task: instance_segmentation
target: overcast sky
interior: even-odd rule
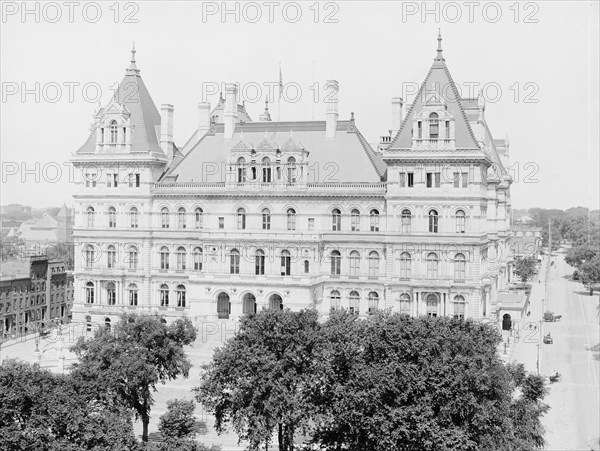
[[[58,205],[70,201],[73,188],[66,163],[87,138],[100,86],[102,105],[106,104],[129,64],[132,41],[137,47],[137,65],[158,109],[163,102],[175,105],[174,141],[181,147],[197,125],[197,104],[210,90],[227,82],[240,82],[249,114],[257,121],[271,84],[279,81],[279,63],[287,95],[280,107],[280,120],[324,120],[323,88],[327,79],[339,80],[340,119],[348,119],[353,111],[359,128],[370,142],[376,142],[391,126],[391,96],[404,96],[417,84],[422,82],[436,53],[438,26],[442,29],[444,55],[451,74],[465,96],[484,87],[487,121],[495,138],[510,137],[513,208],[585,206],[598,209],[600,188],[599,181],[598,2],[552,1],[514,3],[510,2],[430,2],[424,12],[422,2],[353,2],[304,3],[282,2],[228,3],[231,14],[222,15],[222,2],[120,2],[80,2],[28,3],[29,13],[23,15],[22,2],[3,2],[0,38],[2,95],[1,112],[2,204],[16,202],[35,206]],[[274,119],[279,115],[276,103],[270,108]],[[206,97],[214,105],[217,94]]]

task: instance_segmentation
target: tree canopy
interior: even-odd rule
[[[543,380],[538,376],[527,375],[520,365],[504,366],[495,351],[501,339],[493,327],[469,320],[405,316],[380,312],[363,319],[344,311],[333,313],[323,324],[319,323],[316,312],[263,311],[243,319],[239,333],[214,354],[212,363],[204,368],[200,385],[196,390],[198,400],[216,416],[217,431],[231,425],[241,438],[250,441],[252,450],[268,442],[278,425],[279,451],[291,450],[299,428],[311,436],[313,444],[332,450],[382,451],[407,450],[523,450],[542,449],[544,442],[540,417],[548,409],[541,401],[546,393]]]
[[[136,417],[142,420],[143,428],[142,441],[148,441],[148,426],[156,383],[174,379],[180,375],[188,376],[191,364],[184,351],[183,346],[191,344],[196,338],[196,332],[189,318],[179,319],[170,325],[165,324],[159,316],[124,314],[112,330],[100,330],[90,339],[81,338],[71,350],[79,357],[79,362],[73,365],[72,375],[88,385],[96,387],[96,395],[100,398],[108,396],[114,396],[134,411]]]
[[[535,273],[537,262],[533,257],[526,257],[515,260],[515,266],[514,273],[520,278],[523,283],[527,281],[532,278]]]

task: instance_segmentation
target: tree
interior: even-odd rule
[[[536,260],[531,257],[516,259],[514,273],[520,278],[523,283],[527,282],[535,273],[536,265],[537,264]]]
[[[73,451],[93,450],[97,451],[128,450],[137,450],[138,444],[133,431],[131,413],[117,404],[97,402],[90,394],[86,386],[81,385],[68,375],[55,375],[37,365],[9,359],[4,361],[0,367],[0,449],[30,450]]]
[[[600,255],[596,255],[591,259],[581,264],[578,268],[580,272],[581,278],[584,284],[590,291],[590,295],[593,295],[593,291],[595,286],[600,283]]]
[[[495,350],[501,338],[491,327],[476,322],[449,318],[410,317],[406,315],[378,313],[364,320],[358,320],[352,315],[342,313],[334,315],[323,325],[322,334],[326,346],[320,347],[322,354],[316,356],[320,366],[314,377],[321,382],[311,397],[320,415],[314,436],[314,442],[331,450],[381,451],[412,450],[524,450],[541,449],[544,443],[540,417],[548,408],[540,403],[545,393],[543,380],[537,376],[527,376],[522,368],[510,371],[499,359]]]
[[[156,383],[174,379],[180,375],[187,377],[191,364],[182,346],[192,344],[196,337],[196,332],[189,318],[179,319],[169,326],[158,316],[130,314],[124,314],[113,330],[99,330],[92,338],[85,340],[82,336],[71,350],[79,357],[79,362],[73,365],[73,376],[89,384],[95,384],[97,397],[114,395],[124,404],[133,410],[137,418],[141,419],[143,427],[142,440],[148,442],[148,427],[153,399],[152,393],[156,390]]]
[[[318,315],[315,310],[303,310],[299,312],[264,310],[256,314],[248,315],[242,318],[238,333],[222,347],[216,350],[211,363],[204,366],[200,385],[194,389],[197,401],[201,402],[206,409],[215,415],[215,427],[220,434],[230,424],[241,439],[249,441],[250,449],[256,450],[264,444],[267,448],[275,431],[277,431],[279,451],[292,451],[297,430],[306,432],[311,425],[311,409],[306,392],[314,381],[315,351],[320,342]]]

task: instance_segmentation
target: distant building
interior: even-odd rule
[[[59,324],[70,322],[73,302],[73,273],[66,271],[65,262],[50,260],[43,256],[31,257],[29,277],[6,277],[0,278],[0,338],[4,339],[16,334],[21,334],[49,327],[52,323]]]
[[[512,229],[512,235],[510,239],[510,247],[512,255],[515,260],[522,258],[531,257],[537,260],[540,254],[542,242],[541,228],[532,226],[525,224],[513,224]]]
[[[63,243],[72,242],[73,225],[72,210],[63,205],[55,219],[46,213],[41,218],[29,220],[21,223],[17,230],[17,237],[24,242],[25,250],[39,254],[44,253],[45,249],[58,243]]]

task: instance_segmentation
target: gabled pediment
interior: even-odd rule
[[[299,144],[290,137],[286,140],[284,144],[282,145],[281,150],[286,151],[300,151],[304,149],[303,145]]]
[[[249,143],[243,139],[240,139],[231,149],[235,151],[242,151],[251,150],[254,146],[250,143]]]
[[[272,143],[266,138],[264,138],[259,144],[256,149],[259,151],[268,151],[272,150],[273,151],[277,149],[277,145],[273,143]]]

